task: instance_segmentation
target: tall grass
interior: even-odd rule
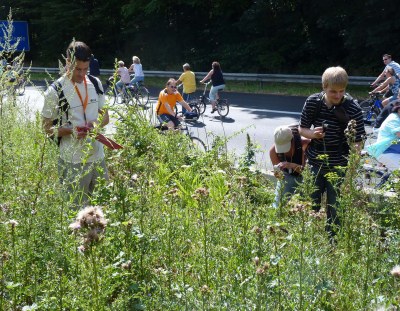
[[[340,198],[340,212],[342,224],[337,236],[337,243],[332,245],[325,230],[326,214],[311,212],[309,196],[313,188],[313,177],[306,168],[298,195],[283,199],[278,210],[273,208],[274,186],[262,173],[250,171],[254,149],[249,139],[247,151],[238,169],[225,153],[223,136],[208,153],[200,153],[192,148],[187,137],[178,133],[161,134],[150,126],[139,110],[110,110],[121,118],[114,138],[125,147],[119,151],[106,151],[111,182],[101,181],[89,204],[100,208],[104,212],[106,227],[95,235],[90,243],[86,234],[68,227],[76,221],[78,211],[73,209],[73,200],[57,177],[58,147],[43,135],[39,114],[33,117],[25,113],[28,103],[11,96],[2,96],[0,104],[0,208],[0,310],[373,310],[379,308],[399,308],[397,271],[392,269],[400,263],[399,248],[400,244],[398,198],[384,199],[384,204],[370,198],[355,186],[360,161],[356,152],[351,154]],[[0,95],[6,84],[0,83]]]

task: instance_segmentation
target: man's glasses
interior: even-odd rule
[[[168,86],[171,88],[176,89],[178,87],[171,85]]]

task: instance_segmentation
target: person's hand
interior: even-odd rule
[[[325,136],[324,128],[322,127],[316,127],[314,130],[313,134],[313,138],[316,139],[323,139]]]
[[[77,139],[81,139],[86,138],[86,137],[92,128],[86,125],[84,126],[78,126],[74,129],[76,129],[76,135]]]
[[[276,165],[282,170],[283,169],[293,169],[293,165],[294,167],[293,163],[285,161],[284,162],[280,162],[279,164]]]

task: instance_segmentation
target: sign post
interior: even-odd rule
[[[29,38],[28,26],[28,22],[26,21],[14,21],[12,22],[13,30],[10,45],[14,44],[19,40],[18,44],[16,48],[16,51],[30,51]],[[0,20],[0,32],[2,32],[6,31],[9,25],[9,22],[4,20]],[[0,38],[0,42],[2,45],[5,43],[5,39],[2,33],[1,34]],[[2,48],[4,47],[0,46],[0,50],[4,49]]]

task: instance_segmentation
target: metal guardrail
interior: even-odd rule
[[[298,83],[310,83],[321,84],[321,76],[315,75],[300,75],[278,74],[263,74],[229,73],[224,73],[224,78],[228,81],[253,81],[262,83],[265,82],[275,82]],[[144,75],[151,77],[163,77],[168,78],[173,77],[178,78],[182,72],[170,71],[144,71]],[[349,76],[349,85],[368,85],[375,80],[375,77],[353,76]],[[34,67],[30,67],[30,72],[41,73],[58,73],[60,68]],[[101,69],[101,75],[112,75],[115,71],[112,69]],[[207,72],[196,72],[197,77],[202,77],[206,76]]]

